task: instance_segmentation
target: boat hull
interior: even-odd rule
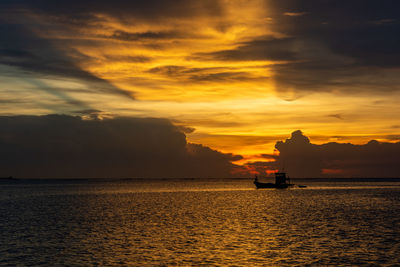
[[[262,183],[255,181],[254,183],[257,189],[267,188],[271,188],[284,189],[289,187],[291,185],[289,184],[283,184],[267,183]]]

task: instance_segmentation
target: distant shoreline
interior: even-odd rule
[[[185,181],[204,180],[215,181],[222,180],[220,181],[229,180],[254,180],[254,177],[238,178],[22,178],[4,177],[0,177],[0,181]],[[339,178],[289,178],[293,181],[317,181],[324,182],[322,181],[331,182],[378,182],[387,181],[400,182],[400,177],[384,177],[380,178],[374,177],[347,178]],[[272,177],[262,177],[261,180],[272,180]]]

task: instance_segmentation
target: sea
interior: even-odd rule
[[[0,187],[0,266],[201,266],[400,266],[400,179],[292,179],[293,183],[306,185],[306,188],[272,189],[255,189],[252,179],[85,179],[66,180],[46,179],[1,179]]]

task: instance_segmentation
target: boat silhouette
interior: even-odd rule
[[[278,172],[276,173],[275,174],[275,183],[265,183],[259,182],[258,178],[256,175],[254,182],[255,185],[257,189],[264,188],[273,188],[284,189],[295,185],[290,183],[290,179],[287,177],[285,172]]]

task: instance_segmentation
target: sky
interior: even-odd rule
[[[35,153],[51,159],[50,139],[54,137],[62,152],[55,166],[68,165],[64,150],[72,149],[70,156],[80,157],[78,151],[99,149],[90,163],[87,156],[70,164],[87,163],[79,167],[86,178],[106,173],[110,176],[183,176],[222,177],[227,176],[270,175],[284,164],[296,176],[399,176],[398,143],[400,139],[400,51],[400,2],[393,0],[356,0],[344,1],[322,0],[201,0],[96,1],[0,0],[0,112],[2,128],[0,139],[2,150],[14,155],[13,161],[4,155],[2,166],[10,173],[54,177],[56,168],[44,174],[45,166],[33,165],[20,173],[18,162],[30,162]],[[96,156],[117,148],[126,151],[125,157],[115,156],[115,163],[106,170],[96,172]],[[153,162],[130,165],[142,153],[142,149],[164,155]],[[115,147],[104,148],[103,142],[81,135],[82,131],[107,138]],[[138,149],[133,143],[160,141],[160,150],[152,147]],[[75,150],[70,147],[81,139],[91,143],[92,149],[83,144]],[[193,162],[206,165],[217,161],[208,173]],[[191,170],[178,170],[179,161],[187,163]],[[148,172],[151,164],[158,166],[162,172]],[[26,132],[30,129],[38,135],[35,141]],[[74,176],[66,168],[59,176]],[[113,124],[121,133],[110,133]],[[174,141],[175,135],[181,136],[181,144]],[[54,136],[48,136],[49,129],[56,129]],[[160,166],[170,160],[170,168]],[[298,158],[309,159],[300,165]],[[68,127],[78,132],[66,131],[62,128]],[[122,146],[119,139],[125,140],[126,146]],[[135,132],[144,132],[138,138]],[[365,166],[375,166],[373,171]]]

